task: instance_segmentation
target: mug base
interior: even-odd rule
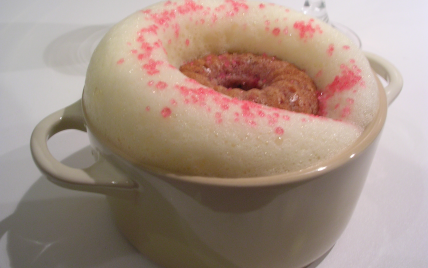
[[[324,260],[334,247],[334,244],[329,250],[320,257],[313,262],[308,265],[304,267],[301,268],[315,268]]]

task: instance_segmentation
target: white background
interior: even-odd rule
[[[131,13],[156,1],[46,0],[2,0],[0,4],[0,268],[43,267],[157,267],[135,251],[117,231],[112,221],[105,199],[101,196],[62,189],[50,183],[38,170],[32,161],[29,145],[30,136],[35,125],[47,115],[80,99],[84,82],[85,70],[95,45],[107,28]],[[422,0],[393,1],[389,0],[327,0],[327,6],[331,20],[348,26],[358,33],[363,43],[363,50],[375,53],[387,59],[399,69],[405,79],[402,93],[390,107],[387,120],[367,182],[349,225],[330,253],[317,267],[321,268],[366,267],[384,268],[399,267],[428,267],[428,48],[428,1]],[[54,137],[49,143],[52,153],[59,159],[72,166],[82,167],[92,161],[86,134],[70,131]],[[302,6],[303,0],[274,1],[298,10]]]

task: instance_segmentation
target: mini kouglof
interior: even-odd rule
[[[175,174],[221,177],[247,177],[262,176],[295,171],[315,166],[339,153],[352,144],[374,117],[378,109],[378,89],[374,75],[364,54],[346,37],[328,25],[282,6],[257,2],[233,0],[186,0],[162,2],[136,12],[113,27],[100,42],[93,55],[88,70],[82,100],[85,117],[90,131],[101,140],[107,141],[111,150],[137,166],[150,166]],[[264,96],[255,96],[248,93],[227,93],[237,87],[247,90],[244,84],[235,81],[218,92],[209,84],[200,83],[180,72],[179,68],[187,63],[212,55],[216,57],[231,57],[238,54],[259,56],[291,63],[313,80],[304,85],[318,88],[309,98],[318,101],[318,107],[308,107],[312,114],[305,113],[305,109],[287,110],[268,106],[271,102],[263,102]],[[290,94],[283,98],[292,103],[301,97]],[[245,84],[259,84],[259,80],[246,77]],[[249,98],[242,98],[242,94],[249,94]]]

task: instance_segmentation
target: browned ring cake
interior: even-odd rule
[[[318,113],[318,102],[316,86],[310,77],[303,71],[299,69],[293,64],[265,55],[255,55],[251,53],[226,53],[217,56],[212,54],[187,63],[180,67],[181,72],[190,78],[194,79],[202,84],[228,96],[286,110],[314,115]]]

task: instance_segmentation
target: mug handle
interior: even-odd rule
[[[54,183],[62,187],[75,190],[99,193],[111,196],[120,197],[129,197],[131,192],[137,187],[136,183],[129,179],[127,175],[118,168],[101,156],[100,156],[92,166],[83,169],[73,168],[63,164],[54,158],[48,149],[47,142],[51,137],[61,131],[69,129],[74,129],[86,132],[86,127],[80,100],[73,104],[50,115],[43,119],[35,128],[32,134],[30,144],[32,156],[36,165],[47,178]]]
[[[393,101],[394,101],[401,91],[403,86],[403,80],[402,76],[396,67],[391,63],[385,59],[375,54],[368,52],[364,52],[364,53],[370,64],[375,73],[382,77],[388,83],[385,87],[387,98],[387,102],[389,106]]]

